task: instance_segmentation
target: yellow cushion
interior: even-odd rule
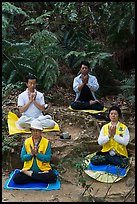
[[[104,112],[108,109],[104,107],[103,110],[80,110],[72,109],[70,105],[68,108],[73,111],[87,112],[92,114],[96,114],[102,112]]]
[[[85,173],[92,178],[93,178],[98,181],[106,183],[112,183],[117,182],[126,176],[129,170],[131,165],[132,159],[132,157],[130,157],[129,163],[130,165],[127,167],[125,176],[120,176],[114,175],[110,173],[103,171],[86,170],[84,170]],[[87,167],[89,165],[90,161],[90,160],[96,153],[95,151],[95,153],[87,155],[84,160],[84,161]]]
[[[11,112],[9,112],[8,115],[8,121],[9,135],[11,135],[19,133],[31,133],[31,131],[29,131],[21,130],[17,128],[15,123],[17,122],[19,118],[18,117],[15,113]],[[54,127],[55,128],[46,128],[42,131],[44,132],[55,131],[60,131],[59,125],[56,123]]]

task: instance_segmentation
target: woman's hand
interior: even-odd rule
[[[114,137],[114,136],[116,133],[116,126],[113,126],[111,125],[108,130],[109,134],[110,137]]]
[[[39,146],[34,147],[34,149],[30,144],[31,154],[31,155],[35,155],[39,152],[38,151]]]

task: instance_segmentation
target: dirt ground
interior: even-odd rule
[[[89,177],[83,172],[84,177],[88,179],[87,184],[89,184],[91,191],[87,191],[84,193],[85,188],[83,188],[79,182],[79,176],[76,170],[72,167],[68,165],[64,167],[65,170],[61,172],[59,178],[61,182],[61,188],[58,190],[47,191],[29,190],[7,190],[3,188],[5,182],[10,174],[9,170],[2,172],[2,202],[87,202],[85,201],[92,202],[135,202],[135,152],[134,145],[135,129],[134,122],[128,118],[129,123],[129,127],[131,134],[131,139],[129,149],[132,155],[133,159],[131,168],[126,177],[118,182],[113,184],[108,184],[99,182]],[[97,146],[97,139],[100,126],[104,123],[104,121],[100,121],[88,114],[82,113],[75,113],[67,110],[69,108],[59,107],[52,107],[49,109],[49,113],[53,114],[56,122],[60,125],[61,131],[59,132],[49,132],[44,135],[50,140],[53,151],[54,162],[58,164],[62,158],[72,158],[76,155],[75,148],[80,149],[81,147],[83,152],[85,150],[89,153],[91,148],[93,153]],[[71,139],[65,139],[67,140],[60,139],[60,133],[64,132],[68,131],[71,136]],[[12,169],[16,166],[12,165]],[[84,194],[82,197],[82,192]],[[27,137],[26,135],[23,137]]]
[[[87,202],[86,198],[88,198],[88,196],[83,198],[81,197],[81,193],[83,193],[83,190],[81,186],[77,186],[73,180],[73,183],[66,181],[68,182],[62,181],[60,190],[47,191],[21,190],[6,190],[2,188],[2,202]],[[126,181],[122,180],[117,183],[114,183],[110,190],[108,195],[107,196],[107,202],[122,202],[125,198],[127,194],[127,198],[125,202],[135,202],[135,193],[131,183],[134,182],[132,179],[129,181],[129,174],[125,180]],[[110,187],[112,185],[110,184],[101,183],[92,179],[91,178],[91,183],[93,190],[91,194],[95,197],[94,198],[95,202],[105,202],[104,198],[105,198],[106,193]],[[3,184],[8,177],[8,175],[4,175],[2,180]],[[131,190],[131,193],[128,198],[129,189]],[[126,182],[130,182],[130,188],[128,183]]]

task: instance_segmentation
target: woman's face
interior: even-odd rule
[[[119,116],[117,111],[115,110],[111,110],[109,114],[109,119],[110,117],[111,122],[118,122]]]

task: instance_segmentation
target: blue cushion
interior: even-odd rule
[[[16,184],[13,180],[13,176],[19,172],[21,170],[17,169],[15,171],[11,172],[10,176],[9,177],[6,181],[4,187],[5,189],[14,190],[12,189],[32,190],[55,190],[60,189],[60,182],[57,178],[57,181],[55,183],[49,184],[44,183],[40,182],[36,182],[24,184]],[[54,170],[56,174],[57,176],[58,174],[57,170]]]
[[[94,165],[90,162],[87,168],[87,170],[100,171],[105,171],[105,172],[113,174],[113,175],[124,176],[126,175],[126,168],[122,168],[117,166],[108,164],[109,165]]]

